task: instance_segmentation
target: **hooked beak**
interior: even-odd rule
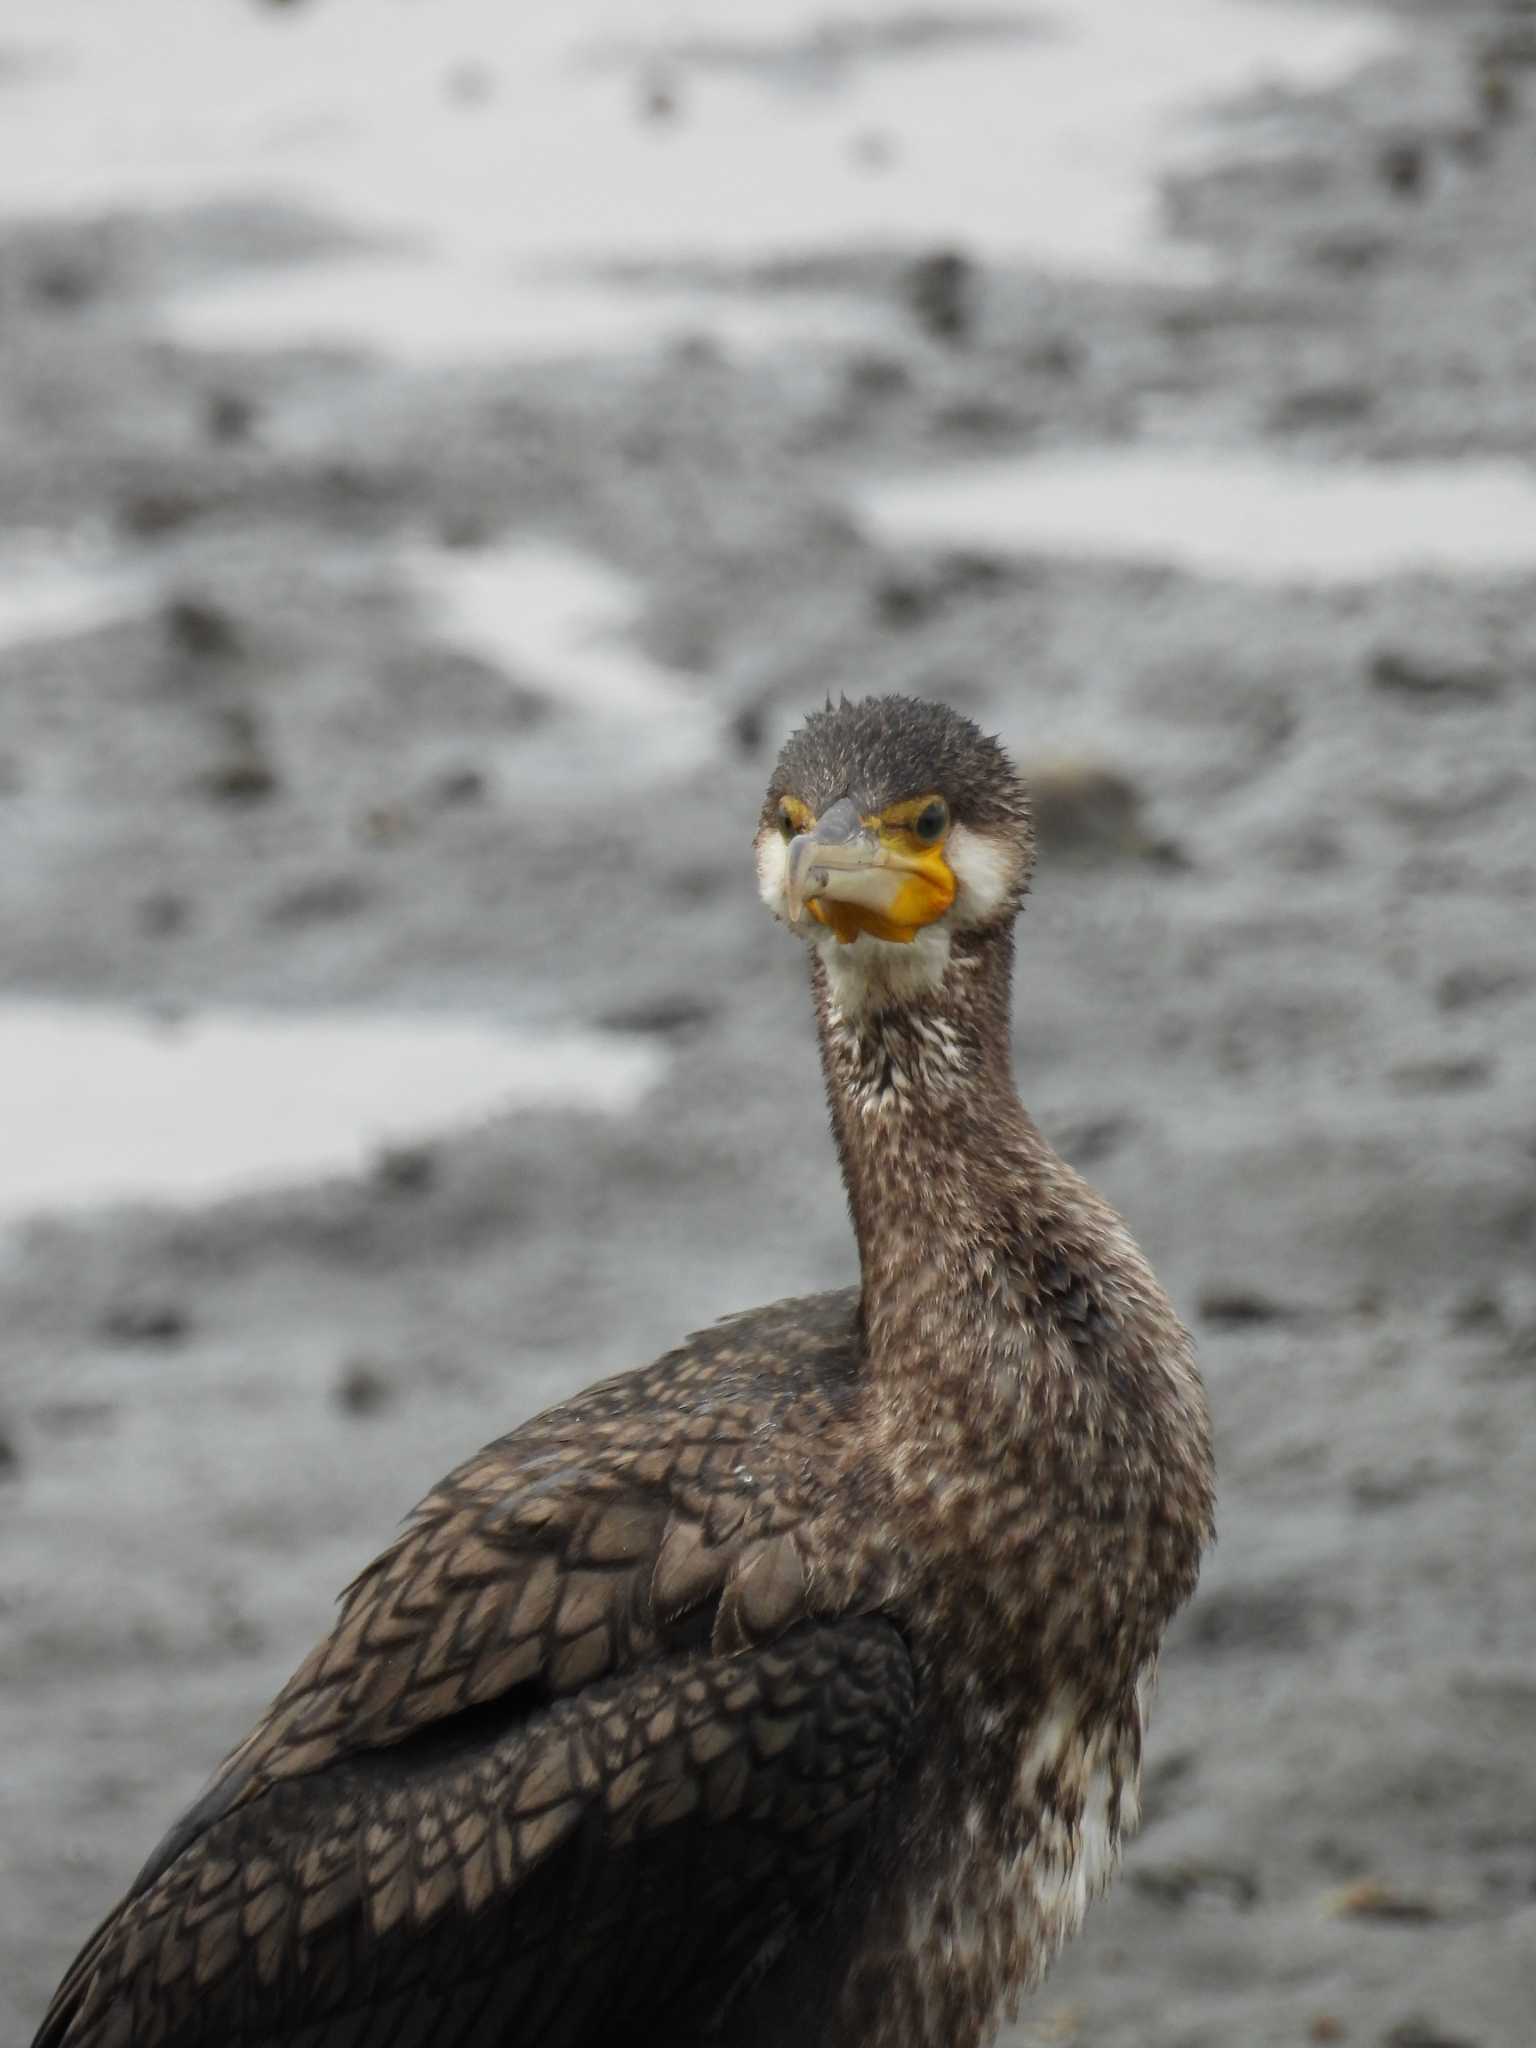
[[[956,893],[956,880],[939,850],[910,855],[884,842],[878,831],[864,821],[852,800],[845,797],[832,804],[810,830],[795,837],[788,848],[785,893],[788,922],[796,925],[807,908],[844,943],[850,943],[863,932],[892,942],[909,943],[919,929],[947,911]]]
[[[881,865],[885,854],[875,834],[865,827],[851,799],[843,798],[832,805],[809,831],[798,835],[789,846],[785,890],[790,924],[798,923],[808,901],[831,892],[832,872],[849,875]]]

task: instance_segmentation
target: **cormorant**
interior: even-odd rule
[[[343,1596],[336,1625],[162,1843],[67,1974],[35,2048],[689,2048],[976,2048],[1040,1972],[1109,1876],[1137,1809],[1144,1696],[1167,1620],[1193,1589],[1214,1501],[1208,1420],[1188,1338],[1123,1223],[1046,1144],[1014,1093],[1008,1030],[1013,931],[1033,860],[1028,800],[1000,745],[945,706],[895,697],[827,706],[792,735],[772,775],[755,843],[766,905],[806,935],[826,1088],[860,1256],[860,1286],[731,1316],[644,1369],[599,1384],[490,1445],[441,1482]]]

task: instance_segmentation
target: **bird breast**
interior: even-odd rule
[[[1019,1996],[1039,1979],[1060,1947],[1078,1930],[1090,1901],[1106,1887],[1118,1862],[1122,1835],[1134,1826],[1138,1805],[1141,1721],[1135,1701],[1117,1721],[1089,1723],[1080,1700],[1065,1691],[1054,1698],[1012,1750],[1006,1786],[999,1797],[990,1771],[973,1767],[999,1744],[1001,1732],[988,1724],[996,1710],[981,1709],[953,1749],[934,1755],[918,1797],[914,1841],[925,1844],[900,1892],[887,1940],[872,1945],[869,1963],[850,1985],[847,2008],[858,2020],[846,2039],[887,2043],[893,2048],[971,2048],[990,2039],[1001,2017],[1015,2018]]]

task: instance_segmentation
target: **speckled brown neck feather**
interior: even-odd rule
[[[811,956],[819,1044],[831,1118],[857,1243],[866,1313],[878,1313],[888,1287],[901,1281],[915,1254],[924,1263],[976,1222],[998,1222],[1020,1186],[1010,1174],[1039,1143],[1013,1088],[1009,1044],[1009,993],[1013,948],[1011,929],[996,929],[957,940],[942,988],[929,995],[849,1018],[835,1004],[821,956]]]
[[[812,976],[827,1088],[860,1257],[860,1286],[730,1317],[642,1370],[597,1385],[483,1449],[430,1492],[399,1537],[346,1589],[336,1623],[159,1848],[60,1986],[35,2048],[703,2048],[981,2048],[1108,1879],[1137,1804],[1144,1691],[1167,1619],[1191,1590],[1211,1524],[1210,1434],[1186,1335],[1120,1221],[1047,1146],[1015,1096],[1008,1049],[1012,922],[1029,860],[1027,804],[999,748],[944,708],[893,699],[818,713],[787,748],[770,790],[758,850],[771,902],[779,794],[790,785],[813,816],[854,790],[861,809],[944,785],[962,869],[966,831],[988,832],[938,945],[813,951]]]
[[[876,1963],[852,1976],[848,2041],[981,2041],[1020,1984],[1033,1980],[1111,1870],[1122,1829],[1135,1819],[1144,1687],[1168,1616],[1191,1591],[1211,1512],[1209,1430],[1185,1335],[1121,1222],[1047,1145],[1015,1094],[1008,1043],[1012,926],[958,935],[941,986],[900,1003],[840,1008],[821,956],[811,970],[829,1102],[860,1250],[864,1435],[877,1452],[885,1513],[903,1539],[883,1605],[903,1616],[932,1733],[925,1746],[932,1772],[914,1798],[921,1876],[859,1942]],[[955,1769],[970,1779],[963,1799],[954,1794]]]

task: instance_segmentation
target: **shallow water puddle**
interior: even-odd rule
[[[626,716],[669,713],[691,706],[695,696],[683,678],[621,642],[636,622],[643,600],[638,586],[599,560],[552,541],[518,539],[485,550],[419,550],[405,557],[403,566],[422,603],[452,644],[547,690],[565,706]]]
[[[403,557],[402,568],[427,616],[446,642],[503,670],[511,679],[537,689],[563,710],[583,716],[585,764],[592,769],[605,741],[628,773],[662,762],[674,774],[715,757],[719,742],[719,715],[693,677],[655,663],[630,641],[644,605],[640,585],[596,558],[553,540],[516,538],[483,550],[419,549]]]
[[[510,1109],[576,1107],[616,1116],[630,1112],[660,1075],[665,1057],[653,1044],[581,1030],[538,1037],[463,1019],[331,1013],[212,1013],[168,1024],[129,1010],[54,1004],[0,1006],[0,1220],[124,1201],[190,1202],[280,1187],[316,1177],[364,1170],[381,1146],[471,1124]]]
[[[323,8],[210,7],[205,0],[140,0],[130,9],[88,0],[7,0],[7,38],[37,60],[9,91],[0,139],[0,206],[19,215],[268,198],[304,207],[395,247],[391,260],[320,262],[229,280],[176,300],[170,318],[189,335],[225,341],[342,341],[427,357],[631,344],[674,326],[753,338],[760,321],[726,294],[550,284],[549,266],[698,259],[742,267],[779,255],[944,245],[1107,272],[1167,271],[1173,255],[1161,233],[1157,180],[1197,140],[1200,105],[1266,83],[1326,85],[1392,45],[1386,17],[1271,0],[1072,0],[984,16],[955,0],[914,13],[908,0],[867,0],[845,12],[786,0],[738,0],[726,11],[680,0],[433,0],[330,0]],[[748,303],[791,329],[847,318],[832,297],[758,295]]]
[[[0,653],[11,647],[83,633],[145,609],[151,596],[150,580],[105,556],[60,546],[45,547],[0,549]]]
[[[480,362],[549,361],[569,356],[608,357],[696,338],[716,343],[738,358],[763,356],[789,345],[821,347],[870,343],[884,329],[898,341],[896,312],[812,292],[763,293],[667,289],[560,278],[536,282],[508,267],[425,254],[412,257],[361,257],[229,280],[170,300],[165,320],[181,340],[209,350],[242,350],[254,347],[360,348],[419,368]]]
[[[1260,582],[1347,583],[1410,570],[1494,574],[1536,569],[1536,471],[1512,462],[1369,464],[1330,463],[1326,468],[1283,462],[1257,454],[1127,449],[996,463],[866,485],[856,495],[857,506],[876,533],[898,543],[1164,563],[1208,575]]]

